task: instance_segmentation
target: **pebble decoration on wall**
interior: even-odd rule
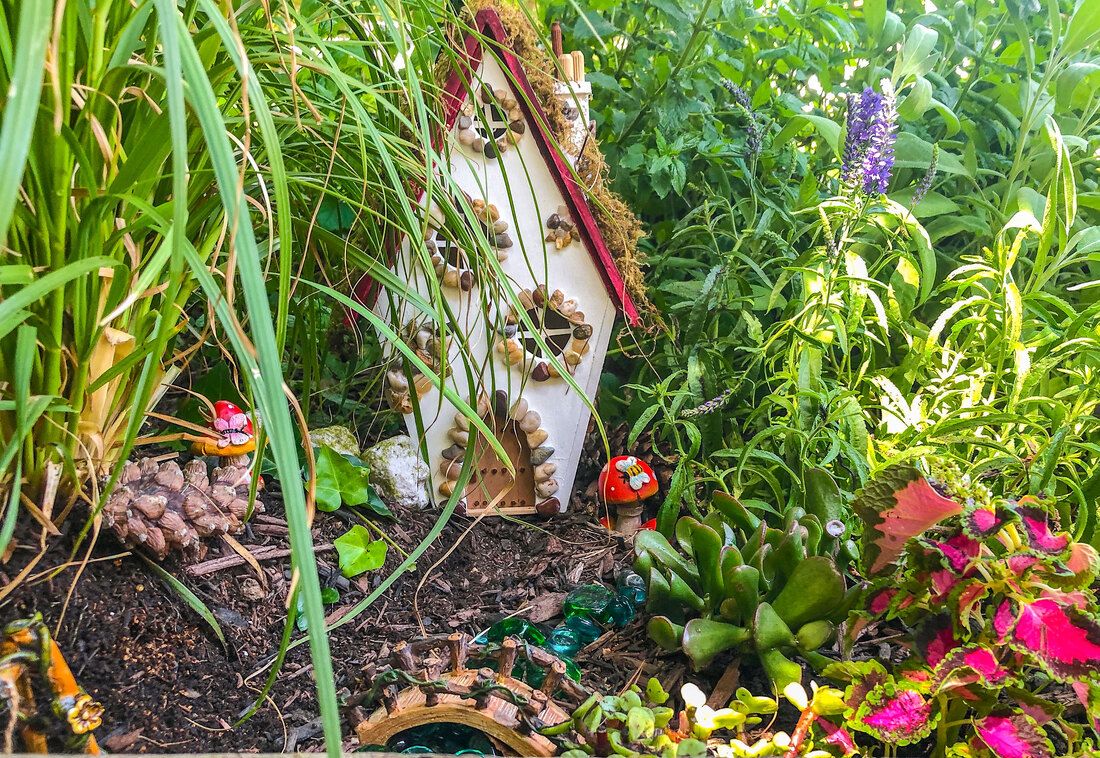
[[[533,290],[521,290],[518,294],[519,301],[553,356],[563,363],[571,375],[589,349],[589,341],[593,333],[593,327],[585,321],[585,316],[575,299],[567,299],[561,289],[549,294],[544,284]],[[505,319],[502,337],[495,347],[510,365],[531,363],[530,377],[535,381],[541,382],[560,375],[531,331],[512,308]]]
[[[559,506],[557,499],[552,497],[559,489],[559,482],[553,477],[558,465],[548,460],[556,452],[549,440],[549,433],[542,425],[542,418],[538,411],[530,408],[527,400],[522,397],[509,407],[508,393],[498,389],[494,394],[491,409],[489,395],[482,391],[477,402],[477,412],[482,419],[488,419],[491,411],[499,417],[506,413],[526,436],[526,441],[530,451],[530,462],[534,468],[535,494],[541,500],[536,506],[540,513],[557,513]],[[447,434],[454,444],[442,451],[442,461],[438,469],[444,478],[438,488],[439,494],[449,498],[457,486],[457,481],[471,441],[469,421],[460,411],[454,415],[453,425]]]
[[[406,415],[413,412],[412,393],[419,399],[433,387],[431,380],[413,366],[414,372],[411,382],[402,369],[389,370],[386,375],[387,385],[383,395],[393,411]],[[403,331],[403,340],[432,371],[439,372],[445,347],[435,327],[419,325],[415,322],[410,322]],[[445,373],[450,374],[450,369]]]
[[[560,205],[555,213],[550,215],[545,222],[546,227],[549,231],[545,238],[545,242],[553,242],[556,250],[560,250],[579,238],[578,232],[566,206]]]
[[[470,265],[470,257],[445,228],[429,225],[425,236],[434,269],[444,286],[458,287],[463,291],[471,290],[476,280],[475,274]],[[498,261],[506,260],[513,243],[508,233],[509,224],[500,218],[500,213],[496,206],[478,198],[471,199],[467,196],[479,226],[471,231],[487,239],[490,248],[496,253]]]
[[[526,131],[522,113],[518,103],[509,91],[503,88],[494,89],[482,83],[476,98],[477,106],[472,98],[466,101],[455,124],[459,143],[485,155],[488,159],[494,159],[521,140]]]

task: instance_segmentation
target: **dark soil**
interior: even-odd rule
[[[101,536],[84,571],[68,565],[75,535],[84,519],[72,516],[63,524],[68,533],[49,539],[46,553],[12,595],[0,602],[0,622],[42,613],[83,686],[106,707],[98,738],[112,752],[284,751],[320,749],[320,728],[307,644],[291,650],[265,705],[247,722],[234,726],[260,693],[282,635],[290,573],[288,557],[262,561],[263,579],[247,564],[196,577],[177,564],[165,566],[212,610],[228,642],[224,649],[205,621],[138,557],[129,554],[108,535]],[[417,564],[417,571],[402,577],[370,607],[330,635],[337,690],[355,691],[362,667],[387,656],[396,642],[420,635],[459,631],[476,634],[507,614],[535,612],[535,619],[555,625],[562,594],[580,584],[601,580],[612,585],[617,571],[629,562],[630,547],[598,524],[593,487],[572,499],[571,512],[557,519],[481,520],[455,516]],[[682,657],[663,654],[646,637],[641,619],[621,631],[606,635],[576,657],[589,688],[613,693],[635,678],[659,675],[668,688],[677,687],[685,671]],[[385,568],[349,582],[336,572],[334,551],[317,553],[323,582],[340,590],[340,601],[328,607],[330,622],[341,618],[404,559],[391,547]],[[263,494],[266,510],[238,540],[250,549],[289,546],[278,492]],[[437,512],[394,509],[396,521],[375,520],[404,551],[411,551],[433,526]],[[0,586],[5,586],[40,552],[37,527],[28,522],[18,534],[19,546],[0,571]],[[340,511],[318,514],[313,531],[316,545],[329,543],[349,528]],[[227,545],[212,544],[206,561],[235,552]],[[580,487],[596,478],[591,462],[579,474]]]

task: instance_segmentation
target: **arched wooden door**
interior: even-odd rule
[[[531,514],[536,512],[536,500],[534,471],[531,461],[531,452],[526,435],[519,427],[516,421],[509,418],[495,419],[490,413],[485,419],[487,425],[493,428],[496,436],[512,461],[515,472],[515,479],[483,436],[478,434],[474,449],[476,468],[465,490],[466,509],[467,515],[477,515],[487,509],[500,494],[505,493],[495,505],[500,512],[513,515]]]

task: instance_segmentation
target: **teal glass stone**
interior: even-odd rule
[[[616,595],[601,585],[591,584],[579,587],[568,593],[563,603],[563,612],[566,618],[576,615],[580,615],[599,620],[603,620],[609,604]]]
[[[617,594],[629,600],[635,604],[640,604],[645,602],[647,594],[647,589],[644,579],[639,575],[630,569],[626,569],[621,572],[617,578]]]
[[[475,637],[475,642],[482,644],[489,642],[502,642],[506,637],[513,636],[519,637],[529,643],[540,646],[546,645],[546,638],[542,631],[532,623],[524,619],[510,618],[498,622],[490,627],[487,631]]]
[[[600,637],[602,630],[596,623],[586,616],[578,615],[574,615],[566,618],[565,625],[575,633],[580,641],[582,646],[590,644]]]
[[[611,623],[619,627],[625,626],[632,621],[635,615],[635,604],[630,600],[621,596],[616,596],[609,605],[607,612],[607,622]]]
[[[559,625],[550,633],[545,648],[559,657],[569,657],[575,655],[580,649],[582,644],[578,634],[567,626],[563,625]]]

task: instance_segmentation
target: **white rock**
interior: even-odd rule
[[[405,507],[426,508],[430,503],[425,486],[430,469],[422,460],[418,449],[410,437],[401,435],[381,441],[364,452],[361,458],[370,471],[370,481],[383,499]]]
[[[339,454],[356,456],[360,456],[360,446],[351,430],[344,426],[336,425],[312,430],[309,433],[312,444],[316,447],[326,446]]]

